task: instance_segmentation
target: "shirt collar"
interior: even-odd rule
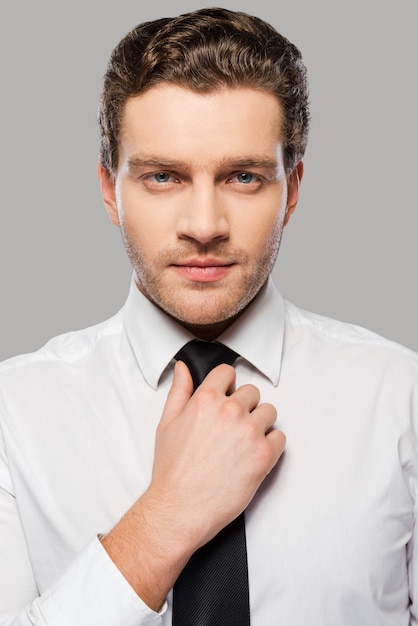
[[[239,354],[267,377],[276,386],[279,380],[284,332],[284,302],[270,277],[266,284],[255,299],[239,317],[218,339]],[[133,275],[128,297],[124,309],[124,323],[127,334],[138,364],[145,379],[152,388],[157,389],[160,377],[180,348],[195,337],[150,301],[139,291]]]

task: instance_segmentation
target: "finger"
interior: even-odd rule
[[[255,386],[251,384],[246,384],[238,388],[235,392],[235,397],[240,400],[245,408],[250,412],[251,412],[257,407],[260,400],[260,393],[259,389]]]
[[[175,363],[174,374],[172,385],[168,394],[161,420],[161,423],[170,421],[180,414],[185,407],[193,392],[193,383],[191,375],[187,367],[184,362],[179,361]]]
[[[273,462],[269,470],[270,471],[278,461],[284,450],[286,445],[286,436],[281,430],[273,429],[267,433],[266,438],[267,441],[271,447],[273,454]]]
[[[275,407],[271,404],[267,403],[262,403],[252,412],[251,416],[256,419],[263,433],[265,434],[272,430],[276,421],[277,417],[277,411]]]
[[[231,365],[225,364],[221,364],[212,369],[205,378],[199,387],[203,386],[214,386],[220,393],[224,393],[226,395],[230,395],[235,391],[236,375],[235,369]]]

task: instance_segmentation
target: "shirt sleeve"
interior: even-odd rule
[[[412,535],[407,547],[408,569],[408,581],[410,604],[410,626],[418,626],[418,439],[417,435],[418,431],[418,389],[411,402],[413,411],[412,428],[413,434],[411,437],[410,452],[408,461],[408,481],[410,485],[410,491],[414,501],[413,520]]]
[[[417,499],[418,493],[418,483],[415,486],[415,495],[414,516],[412,537],[408,546],[408,575],[409,595],[411,603],[410,609],[411,617],[410,626],[418,626],[418,503]]]
[[[7,461],[2,444],[1,429],[0,431],[0,626],[90,626],[95,623],[104,626],[161,626],[166,605],[160,613],[155,613],[140,599],[109,557],[99,540],[95,536],[76,558],[67,570],[45,593],[39,594],[33,573],[7,467]]]

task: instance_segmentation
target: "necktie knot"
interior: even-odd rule
[[[218,343],[213,343],[200,340],[192,340],[183,346],[175,356],[175,360],[180,360],[185,362],[189,369],[194,383],[194,390],[198,387],[210,371],[215,367],[223,363],[232,365],[239,355],[225,345]]]

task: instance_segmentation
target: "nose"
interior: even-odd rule
[[[203,245],[206,245],[214,241],[228,238],[229,232],[229,228],[226,209],[221,197],[221,192],[217,189],[215,184],[197,184],[192,186],[189,190],[178,221],[177,228],[177,234],[180,239],[189,239],[194,240]]]

